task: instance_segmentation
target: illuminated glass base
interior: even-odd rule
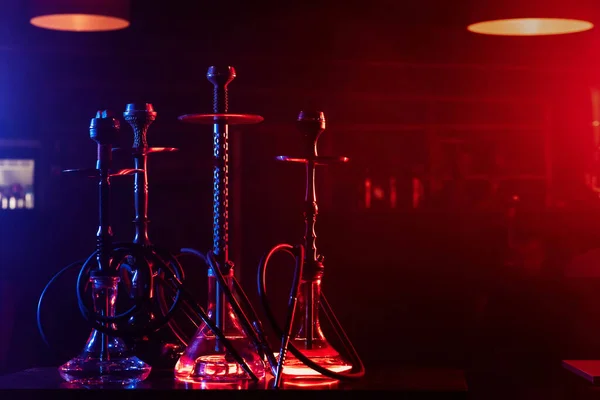
[[[88,387],[93,386],[129,386],[140,382],[146,379],[150,373],[151,369],[148,365],[136,357],[129,357],[119,358],[103,361],[97,358],[82,356],[71,360],[59,368],[59,372],[62,378],[72,384]]]
[[[59,373],[64,380],[73,384],[86,387],[95,386],[130,386],[145,380],[151,372],[151,367],[137,357],[130,355],[121,339],[112,337],[107,337],[94,330],[91,334],[85,349],[81,354],[59,367]],[[106,346],[109,352],[100,351],[103,347],[103,340],[107,341]]]
[[[197,382],[193,381],[175,380],[175,388],[198,390],[244,390],[257,388],[258,389],[266,389],[266,385],[264,383],[262,386],[254,384],[253,382],[246,379],[241,380],[230,380],[219,382],[221,381],[205,381]]]
[[[178,381],[185,382],[194,382],[198,383],[207,382],[237,382],[241,380],[249,380],[251,378],[234,359],[228,352],[219,352],[215,351],[216,343],[215,339],[206,337],[192,344],[196,346],[190,346],[178,361],[175,367],[175,376]],[[227,337],[245,360],[250,368],[260,380],[265,376],[264,364],[247,338],[243,337],[235,338]]]

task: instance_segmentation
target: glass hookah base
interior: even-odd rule
[[[64,380],[71,383],[86,386],[93,386],[116,385],[125,386],[137,383],[146,379],[149,375],[151,371],[151,367],[137,357],[116,357],[109,360],[102,360],[98,358],[90,357],[76,357],[59,367],[59,373]]]
[[[286,381],[293,379],[322,381],[325,380],[331,380],[331,378],[325,376],[307,366],[297,358],[290,353],[288,353],[284,365],[282,376]],[[312,361],[318,365],[331,371],[337,373],[348,371],[352,368],[339,354],[322,356],[314,355],[310,355],[311,351],[303,351],[304,354]]]
[[[214,354],[201,356],[193,360],[189,358],[185,355],[181,357],[176,366],[175,371],[175,375],[176,379],[186,382],[202,382],[209,381],[230,382],[251,379],[241,366],[227,354]],[[250,368],[254,370],[253,365],[249,363]]]

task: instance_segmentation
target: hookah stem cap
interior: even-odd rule
[[[112,159],[111,145],[117,141],[118,133],[120,129],[120,124],[119,120],[113,117],[113,113],[108,110],[98,110],[95,117],[91,119],[89,128],[90,134],[90,138],[97,143],[98,147],[97,160],[97,169],[107,173],[110,168],[110,163]]]
[[[227,86],[236,76],[236,72],[233,66],[209,66],[207,73],[207,78],[214,86],[213,107],[213,111],[215,114],[226,113],[228,112],[228,91]]]
[[[98,144],[104,145],[108,145],[115,143],[120,127],[119,119],[114,118],[114,114],[109,110],[98,110],[94,118],[91,119],[90,126],[90,138]]]

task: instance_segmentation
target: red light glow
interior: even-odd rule
[[[582,20],[555,18],[515,18],[513,19],[505,19],[484,21],[472,24],[466,28],[470,31],[476,33],[489,35],[512,36],[533,36],[556,35],[580,32],[592,29],[594,26],[591,22]]]
[[[370,208],[371,206],[371,188],[372,184],[370,179],[368,178],[366,178],[364,183],[365,187],[365,208]]]
[[[395,177],[391,177],[390,180],[390,207],[392,208],[396,208],[397,202],[396,180]]]
[[[312,380],[308,379],[304,380],[296,379],[298,380],[286,381],[284,378],[283,385],[284,389],[301,389],[305,390],[310,389],[315,390],[334,389],[339,386],[339,381],[335,380]]]
[[[291,378],[292,379],[301,386],[309,382],[311,387],[312,386],[323,383],[323,381],[331,381],[331,379],[324,376],[320,373],[302,364],[297,366],[287,365],[284,363],[282,374],[285,378],[286,382],[289,383]],[[350,365],[343,365],[337,366],[321,365],[332,372],[339,373],[350,371],[353,367]],[[278,352],[274,353],[275,357],[279,356]],[[315,350],[314,353],[318,354],[319,350]],[[338,380],[332,380],[336,382]]]

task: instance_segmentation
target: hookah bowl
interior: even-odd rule
[[[318,207],[315,186],[315,174],[317,166],[348,162],[348,157],[319,156],[317,148],[318,139],[326,129],[324,112],[301,112],[297,120],[297,125],[305,139],[304,155],[300,157],[277,156],[278,161],[306,164],[306,188],[304,218],[305,230],[303,248],[305,249],[303,266],[299,268],[300,263],[296,263],[295,283],[298,298],[290,299],[288,310],[288,321],[284,330],[279,326],[272,313],[266,293],[266,272],[268,263],[272,255],[279,251],[288,251],[292,246],[284,244],[277,245],[267,253],[259,265],[258,274],[258,282],[259,294],[266,314],[275,332],[282,340],[279,355],[279,366],[275,381],[276,386],[280,385],[280,379],[284,379],[286,386],[294,382],[310,383],[322,383],[326,381],[346,379],[351,380],[358,379],[364,375],[364,368],[361,360],[334,314],[321,289],[322,278],[324,273],[324,257],[317,252],[315,227],[318,213]],[[327,318],[350,357],[351,362],[345,359],[329,342],[321,329],[320,316],[321,309]],[[291,354],[287,355],[288,347]]]
[[[93,268],[89,275],[92,290],[93,306],[97,318],[92,331],[82,352],[77,356],[59,367],[59,373],[64,380],[71,383],[89,387],[110,385],[127,386],[145,380],[151,372],[151,367],[131,353],[121,338],[110,335],[102,331],[116,328],[114,323],[118,286],[120,279],[114,265],[115,260],[112,256],[112,232],[109,215],[110,176],[131,174],[135,170],[123,170],[113,174],[110,169],[112,161],[111,144],[115,142],[120,126],[118,121],[108,111],[99,111],[91,121],[90,128],[90,137],[97,143],[98,155],[96,169],[92,172],[99,180],[99,225],[97,233],[97,250],[84,262],[80,275],[91,267],[91,263],[97,261],[97,268]],[[66,172],[88,172],[90,171],[71,170]],[[103,320],[99,324],[98,319]]]
[[[235,68],[210,66],[207,73],[207,79],[214,85],[213,114],[189,114],[178,117],[182,122],[213,125],[213,247],[207,256],[191,249],[182,249],[182,254],[191,254],[200,258],[209,265],[208,280],[208,301],[207,314],[246,363],[251,370],[255,379],[262,379],[265,375],[265,364],[256,342],[256,321],[253,325],[242,311],[233,293],[238,293],[247,304],[247,299],[234,276],[233,263],[229,260],[228,241],[229,224],[228,220],[229,184],[229,125],[254,124],[263,121],[263,117],[249,114],[232,114],[228,112],[228,84],[236,77]],[[175,366],[175,378],[181,382],[228,382],[252,379],[251,375],[233,358],[231,353],[215,335],[212,329],[203,321]]]

